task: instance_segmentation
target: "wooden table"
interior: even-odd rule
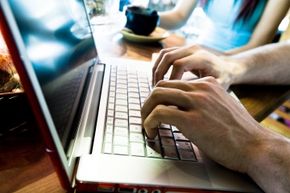
[[[5,138],[0,139],[0,192],[32,192],[36,193],[41,192],[61,193],[65,192],[60,185],[57,177],[49,158],[44,151],[44,145],[40,137],[37,129],[32,118],[25,126],[24,132]],[[270,112],[281,104],[285,99],[289,97],[289,87],[269,86],[260,87],[243,85],[244,86],[236,86],[232,88],[253,117],[257,120],[260,121],[266,117]],[[163,48],[175,46],[183,46],[186,42],[181,38],[174,35],[159,43],[148,45],[141,45],[123,40],[120,35],[116,35],[112,41],[105,45],[102,45],[104,49],[116,56],[127,58],[137,59],[149,61],[151,58],[151,54],[158,51]],[[196,193],[205,192],[207,191],[196,191]]]

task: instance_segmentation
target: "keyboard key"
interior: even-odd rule
[[[107,125],[106,127],[106,131],[104,132],[112,134],[113,132],[113,125]]]
[[[163,148],[164,154],[164,158],[173,159],[179,159],[178,156],[177,152],[175,147],[165,147],[167,148]]]
[[[106,133],[105,136],[105,140],[103,140],[107,143],[112,143],[113,136],[112,133]]]
[[[116,105],[116,107],[115,111],[124,112],[128,112],[128,108],[125,106]]]
[[[194,151],[193,150],[191,143],[192,142],[186,141],[176,141],[176,143],[177,149],[181,149],[190,151]]]
[[[147,89],[145,88],[149,89],[149,85],[146,79],[144,82],[140,82],[139,85],[140,88],[144,88]],[[146,82],[145,83],[145,81],[146,81]]]
[[[149,94],[150,93],[145,92],[141,92],[140,95],[141,98],[147,98]]]
[[[140,104],[140,102],[139,98],[129,98],[129,104]]]
[[[116,99],[116,103],[115,101],[116,105],[127,106],[128,104],[127,100],[120,99]]]
[[[119,88],[127,90],[127,84],[124,84],[118,83],[118,88]]]
[[[115,102],[115,97],[109,97],[109,102],[110,104],[114,104]]]
[[[130,132],[138,133],[142,133],[142,126],[140,125],[130,124],[129,129],[130,127]]]
[[[124,155],[128,155],[129,154],[128,150],[128,146],[119,146],[115,145],[114,148],[114,152],[115,154]]]
[[[114,144],[115,147],[115,145],[128,146],[128,137],[126,136],[127,137],[121,136],[119,136],[115,135],[114,138],[114,142],[113,140]]]
[[[197,161],[196,157],[193,151],[181,150],[182,149],[178,150],[179,154],[181,160],[192,161]]]
[[[162,124],[164,123],[160,124],[159,128],[166,129],[171,129],[171,126],[168,124]]]
[[[110,143],[105,143],[104,146],[104,150],[103,148],[104,153],[111,154],[112,152],[112,144]]]
[[[138,83],[136,82],[131,82],[129,79],[128,84],[129,89],[130,88],[134,88],[138,89]]]
[[[107,125],[113,125],[114,120],[113,117],[107,117],[107,123],[106,121]]]
[[[128,138],[128,129],[123,127],[115,127],[114,130],[114,136],[122,136]]]
[[[132,110],[140,110],[140,108],[141,108],[139,104],[129,104],[129,109]]]
[[[142,122],[142,119],[138,117],[129,117],[129,120],[130,124],[140,124],[141,126]]]
[[[118,76],[118,78],[117,82],[118,86],[121,85],[127,85],[127,79],[126,81],[127,77],[125,76]]]
[[[146,151],[147,157],[156,158],[161,158],[162,157],[160,153],[160,151],[161,150],[157,151],[149,146],[146,146]]]
[[[185,137],[184,136],[182,133],[174,133],[174,136],[175,140],[180,140],[187,141],[189,140]]]
[[[153,157],[158,158],[162,157],[161,154],[161,149],[159,140],[158,138],[155,140],[150,140],[146,139],[146,149],[147,157]]]
[[[138,156],[145,156],[144,144],[140,143],[131,143],[130,146],[130,151],[131,155]]]
[[[114,111],[112,109],[108,109],[107,114],[107,116],[113,117],[114,115]]]
[[[146,87],[140,87],[140,92],[142,93],[146,93],[148,95],[150,90],[149,89],[148,87],[144,88]]]
[[[173,136],[171,130],[165,129],[159,129],[159,133],[160,137],[167,137],[172,138]]]
[[[108,109],[113,110],[115,106],[115,104],[113,103],[109,103],[108,108]]]
[[[175,148],[175,142],[173,138],[161,137],[161,142],[162,146],[174,146]]]
[[[139,133],[130,133],[130,142],[144,143],[144,139],[143,134]]]
[[[129,110],[129,116],[132,117],[141,117],[141,113],[140,110]]]
[[[118,99],[127,100],[127,95],[126,94],[122,94],[118,93],[117,95],[116,93],[116,98]]]
[[[128,128],[128,121],[124,119],[115,119],[115,126],[118,127],[123,127]]]
[[[129,99],[131,98],[135,98],[139,99],[139,94],[137,93],[128,93]]]
[[[109,97],[115,97],[115,92],[110,92]]]
[[[180,132],[178,128],[174,126],[171,126],[172,130],[172,132]]]
[[[127,90],[125,89],[118,89],[120,88],[116,89],[116,93],[119,94],[127,94]]]
[[[133,88],[135,87],[131,88],[128,88],[128,93],[138,93],[139,92],[138,88]]]
[[[116,112],[115,114],[115,118],[118,119],[118,118],[121,119],[128,119],[128,114],[125,112]]]

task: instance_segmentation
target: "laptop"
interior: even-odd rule
[[[46,145],[46,152],[50,155],[59,177],[64,188],[68,190],[106,192],[139,193],[180,192],[191,192],[196,189],[246,192],[261,192],[258,186],[245,175],[231,171],[210,160],[179,132],[178,128],[169,125],[161,124],[159,130],[157,139],[151,140],[147,139],[141,124],[140,107],[150,92],[150,75],[151,69],[150,62],[108,57],[100,59],[96,48],[102,47],[93,36],[86,10],[85,3],[80,0],[52,0],[48,1],[34,0],[0,0],[0,21],[2,30],[36,119]]]

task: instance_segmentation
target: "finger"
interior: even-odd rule
[[[173,125],[179,127],[180,123],[184,123],[185,122],[184,118],[185,120],[184,112],[176,108],[174,108],[164,105],[157,105],[145,120],[143,125],[145,129],[145,131],[148,137],[152,139],[153,137],[154,139],[157,134],[157,129],[160,124],[161,123]]]
[[[182,58],[175,61],[174,62],[172,65],[173,66],[172,71],[170,76],[170,80],[179,79],[181,79],[183,75],[186,71],[191,71],[192,68],[194,68],[194,64],[191,60],[193,57],[194,59],[194,54]]]
[[[189,49],[188,47],[184,47],[165,53],[162,57],[158,65],[155,70],[154,75],[153,73],[154,85],[158,82],[158,81],[163,79],[168,70],[174,61],[182,58],[192,54],[197,50],[200,49],[198,46],[196,46]]]
[[[160,51],[158,56],[155,62],[154,63],[152,70],[152,84],[155,85],[154,82],[154,74],[158,66],[164,55],[165,54],[174,50],[178,49],[178,47],[170,47],[172,48],[167,48],[163,49]]]
[[[158,56],[154,63],[153,68],[153,70],[156,69],[162,58],[165,53],[178,49],[178,47],[169,47],[171,48],[167,48],[163,49],[160,51]]]
[[[171,88],[156,87],[152,92],[144,103],[144,104],[141,110],[142,120],[144,121],[146,118],[155,107],[161,104],[171,106],[175,106],[180,109],[188,109],[192,108],[193,104],[193,103],[190,97],[186,92],[179,89]]]
[[[172,88],[179,89],[185,91],[190,91],[192,90],[192,86],[188,81],[178,80],[163,80],[159,81],[156,85],[156,87]]]

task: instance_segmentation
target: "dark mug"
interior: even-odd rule
[[[159,18],[157,11],[150,8],[146,8],[138,6],[128,6],[125,13],[127,20],[125,27],[133,31],[133,33],[137,34],[138,35],[142,35],[147,36],[153,32],[158,24]]]

